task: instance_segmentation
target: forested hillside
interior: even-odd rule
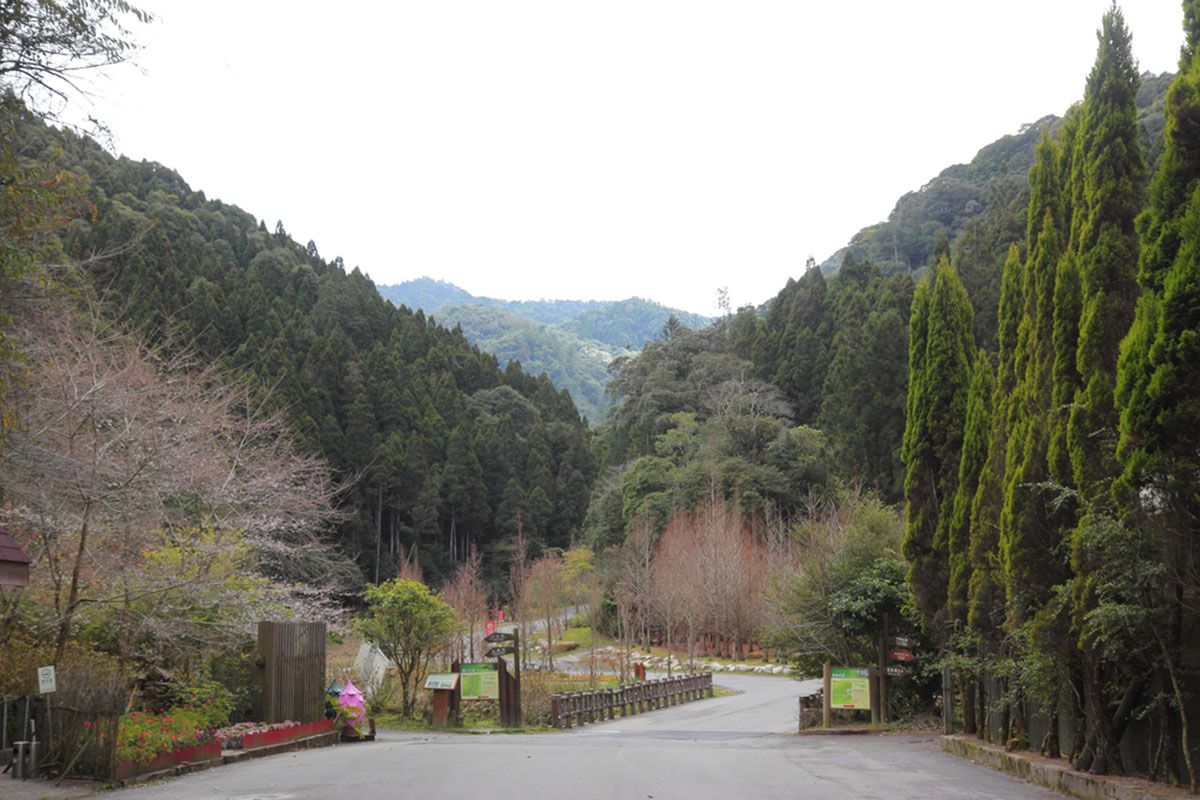
[[[546,374],[555,386],[568,391],[579,409],[592,424],[600,424],[613,399],[605,393],[609,377],[608,366],[614,358],[630,352],[599,342],[579,337],[559,326],[542,324],[498,308],[468,304],[443,306],[434,317],[439,324],[461,330],[467,340],[503,363],[518,361],[524,371],[533,375]]]
[[[593,471],[586,428],[569,393],[471,346],[460,333],[432,323],[423,313],[388,304],[365,275],[292,240],[280,222],[272,230],[237,207],[208,199],[163,165],[112,157],[92,140],[52,129],[10,101],[4,112],[16,120],[14,147],[32,161],[41,161],[80,179],[92,213],[72,221],[60,237],[65,256],[88,264],[78,291],[95,295],[108,314],[173,350],[188,349],[198,361],[214,361],[235,375],[249,376],[286,414],[300,446],[329,460],[343,484],[338,503],[346,515],[338,527],[338,542],[370,579],[394,577],[402,552],[417,560],[434,577],[446,572],[474,546],[498,555],[519,526],[535,547],[568,543],[581,523]]]
[[[651,344],[638,356],[616,362],[610,392],[623,400],[598,439],[599,458],[610,468],[610,477],[596,489],[588,519],[588,534],[597,542],[617,541],[639,516],[649,514],[663,525],[674,509],[691,507],[716,485],[727,498],[739,497],[746,512],[795,516],[827,492],[835,481],[860,481],[892,501],[900,496],[902,484],[899,447],[904,423],[906,380],[906,337],[913,285],[907,274],[886,278],[870,264],[850,261],[836,277],[827,280],[814,265],[777,295],[766,318],[749,306],[700,332],[677,328],[664,341]]]
[[[452,284],[425,278],[379,288],[381,294],[392,302],[413,309],[421,309],[445,325],[459,327],[470,342],[504,362],[516,360],[532,375],[546,373],[557,388],[568,390],[579,407],[592,424],[600,424],[613,403],[613,396],[605,394],[609,364],[616,358],[635,352],[661,336],[665,324],[672,318],[692,329],[705,326],[712,320],[638,298],[615,301],[509,301],[474,296]]]
[[[1022,125],[1017,133],[1003,137],[983,147],[969,163],[949,166],[919,189],[902,195],[887,220],[862,228],[845,247],[820,264],[826,275],[836,271],[847,253],[876,263],[884,273],[917,270],[927,265],[943,236],[953,241],[976,220],[992,224],[1010,214],[1021,221],[1028,196],[1024,179],[1034,159],[1034,149],[1044,129],[1058,130],[1064,118],[1050,114],[1040,120]],[[1155,164],[1161,151],[1164,124],[1163,105],[1173,73],[1143,73],[1140,78],[1136,101],[1139,142],[1149,164]]]
[[[665,306],[636,297],[618,301],[574,300],[522,300],[512,301],[474,295],[450,283],[429,278],[420,278],[397,284],[379,286],[380,294],[395,304],[422,310],[427,314],[436,316],[444,306],[473,305],[500,309],[513,315],[547,325],[558,325],[582,338],[599,341],[614,348],[636,350],[658,337],[667,319],[673,316],[689,328],[698,328],[710,322],[710,318]]]

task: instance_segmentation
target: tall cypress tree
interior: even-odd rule
[[[1164,105],[1164,149],[1149,190],[1148,205],[1137,220],[1142,244],[1139,262],[1139,280],[1144,291],[1161,292],[1165,275],[1175,261],[1180,245],[1182,226],[1195,185],[1200,176],[1200,60],[1196,55],[1200,39],[1200,1],[1186,0],[1183,4],[1185,41],[1180,58],[1179,70],[1168,90]]]
[[[1139,277],[1144,291],[1138,302],[1134,323],[1122,346],[1117,398],[1121,412],[1121,437],[1118,454],[1125,471],[1115,486],[1119,506],[1143,541],[1153,542],[1165,609],[1170,622],[1156,638],[1160,649],[1154,660],[1163,666],[1154,673],[1159,694],[1175,698],[1173,705],[1159,704],[1163,730],[1181,731],[1180,745],[1192,792],[1197,791],[1197,772],[1189,753],[1187,704],[1175,675],[1185,659],[1186,632],[1195,627],[1196,617],[1190,598],[1195,597],[1200,559],[1195,552],[1196,520],[1200,518],[1200,498],[1195,477],[1200,471],[1200,178],[1200,138],[1195,134],[1200,115],[1198,41],[1200,37],[1200,4],[1188,1],[1185,5],[1186,42],[1180,69],[1168,95],[1165,153],[1152,186],[1150,207],[1141,219],[1145,247]],[[1173,766],[1177,757],[1172,743],[1168,743],[1165,764]]]
[[[926,625],[932,629],[942,628],[948,588],[948,534],[959,463],[966,412],[966,397],[976,359],[972,331],[973,312],[967,293],[950,262],[944,257],[935,268],[926,313],[914,299],[914,318],[920,311],[926,314],[924,353],[917,372],[910,369],[909,407],[912,412],[905,438],[906,470],[905,486],[907,526],[903,547],[909,566],[909,576],[918,608]]]
[[[970,499],[969,519],[972,560],[975,568],[987,569],[983,561],[995,558],[998,539],[1005,461],[1008,410],[1013,384],[1012,375],[1013,343],[1016,337],[1020,286],[1020,259],[1016,246],[1011,246],[1002,273],[998,339],[1000,346],[999,362],[990,403],[989,427],[985,441],[985,454],[979,478]],[[977,602],[983,587],[978,585],[972,595]]]
[[[968,395],[962,448],[948,537],[949,582],[947,612],[950,624],[960,628],[967,622],[972,565],[970,549],[971,512],[980,479],[986,465],[990,438],[992,406],[995,389],[993,370],[986,351],[979,350]]]
[[[1028,255],[1023,276],[1023,305],[1017,338],[1015,407],[1009,438],[1001,528],[1004,547],[1009,620],[1018,625],[1026,620],[1048,598],[1050,587],[1064,579],[1064,556],[1053,533],[1053,503],[1046,486],[1049,479],[1047,464],[1052,406],[1054,295],[1055,271],[1062,252],[1059,218],[1061,214],[1058,147],[1046,136],[1037,149],[1029,177],[1031,196],[1027,234]]]
[[[1075,142],[1072,173],[1074,208],[1072,254],[1064,263],[1078,265],[1080,310],[1076,362],[1079,383],[1066,425],[1067,451],[1083,515],[1072,537],[1074,623],[1081,636],[1083,686],[1089,720],[1090,738],[1077,757],[1077,764],[1087,763],[1090,771],[1102,773],[1120,761],[1119,743],[1131,710],[1114,696],[1118,684],[1128,679],[1129,691],[1136,692],[1144,672],[1125,660],[1114,660],[1090,631],[1092,612],[1104,601],[1096,592],[1099,566],[1087,546],[1104,527],[1112,480],[1117,476],[1116,437],[1119,422],[1115,402],[1116,375],[1120,345],[1132,321],[1137,292],[1136,273],[1139,245],[1135,222],[1139,210],[1144,167],[1138,143],[1135,98],[1139,80],[1129,34],[1120,11],[1113,8],[1102,19],[1096,63],[1088,78]]]
[[[1135,224],[1142,197],[1144,166],[1139,147],[1135,100],[1139,78],[1131,50],[1131,38],[1120,11],[1114,8],[1103,16],[1096,62],[1088,78],[1079,132],[1076,141],[1077,179],[1082,178],[1082,202],[1076,243],[1083,302],[1080,319],[1077,365],[1082,384],[1068,418],[1067,437],[1076,485],[1086,501],[1101,501],[1117,471],[1115,456],[1115,433],[1119,424],[1114,399],[1120,342],[1130,327],[1137,290],[1136,271],[1139,244]]]
[[[1200,0],[1184,2],[1185,45],[1181,53],[1180,68],[1168,92],[1165,107],[1164,151],[1149,193],[1149,206],[1138,220],[1143,242],[1139,274],[1142,290],[1133,325],[1122,348],[1117,400],[1122,410],[1119,455],[1125,470],[1120,486],[1125,510],[1135,506],[1142,489],[1153,486],[1157,497],[1167,500],[1177,519],[1171,522],[1176,526],[1200,515],[1200,502],[1194,490],[1194,476],[1200,466],[1200,410],[1198,406],[1200,371],[1196,342],[1200,328],[1200,302],[1195,295],[1200,277],[1200,203],[1197,199],[1200,174]]]

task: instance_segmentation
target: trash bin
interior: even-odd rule
[[[23,740],[14,742],[13,743],[12,777],[15,779],[24,779],[28,777],[27,770],[28,750],[29,742]]]

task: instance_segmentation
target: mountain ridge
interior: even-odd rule
[[[692,330],[708,326],[713,319],[636,297],[613,301],[591,300],[506,300],[474,295],[454,284],[427,276],[396,284],[376,286],[383,297],[395,305],[421,311],[445,325],[458,328],[470,343],[495,356],[501,363],[515,361],[534,375],[544,373],[556,387],[568,390],[582,412],[593,425],[603,421],[614,400],[606,392],[609,364],[616,359],[633,355],[661,337],[661,331],[671,317]]]

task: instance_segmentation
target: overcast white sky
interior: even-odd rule
[[[714,313],[717,287],[728,286],[734,305],[763,302],[802,270],[807,255],[822,261],[861,227],[886,217],[898,197],[991,141],[1079,99],[1096,50],[1095,30],[1110,0],[784,1],[624,0],[297,2],[141,2],[159,18],[140,31],[139,71],[123,69],[96,83],[94,114],[109,123],[119,152],[169,165],[209,196],[235,203],[273,226],[278,218],[301,243],[313,238],[327,259],[339,254],[385,284],[429,274],[480,294],[507,298],[615,299],[635,295],[702,313]],[[1180,4],[1174,0],[1133,0],[1123,5],[1142,69],[1174,71],[1182,38]]]

